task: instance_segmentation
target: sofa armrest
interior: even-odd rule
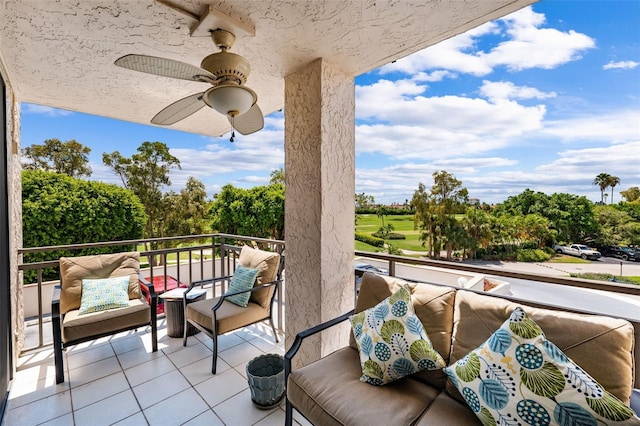
[[[291,361],[298,351],[304,339],[327,329],[347,320],[350,316],[354,314],[356,310],[351,310],[345,314],[323,323],[303,331],[297,334],[293,343],[289,350],[286,353],[284,357],[285,385],[286,386],[289,374],[291,373]]]

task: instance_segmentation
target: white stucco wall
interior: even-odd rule
[[[7,119],[7,146],[8,168],[7,178],[9,194],[9,246],[11,289],[12,322],[11,327],[13,331],[14,341],[13,353],[15,362],[23,346],[24,340],[23,332],[24,328],[22,281],[22,274],[18,272],[18,249],[22,247],[22,220],[20,146],[20,106],[15,96],[10,77],[4,67],[2,59],[0,57],[0,70],[6,86],[7,101],[5,106]]]
[[[355,99],[353,78],[322,59],[318,59],[285,79],[285,162],[286,194],[285,215],[287,251],[286,322],[286,345],[290,345],[298,332],[333,318],[353,308],[354,195],[355,145]],[[331,352],[348,342],[348,323],[306,341],[295,361],[297,366]]]

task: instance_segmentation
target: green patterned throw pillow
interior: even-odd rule
[[[247,290],[251,289],[254,285],[258,273],[258,269],[254,269],[248,268],[238,265],[235,270],[229,285],[228,293],[233,292]],[[247,307],[251,294],[250,292],[247,292],[227,297],[226,300],[239,306],[243,307]]]
[[[519,306],[512,313],[509,319],[480,346],[455,363],[444,370],[465,400],[484,425],[559,425],[563,426],[640,425],[640,420],[631,409],[606,390],[551,342],[547,340],[541,328]]]
[[[445,363],[440,354],[434,349],[420,320],[415,314],[409,286],[404,286],[374,307],[350,317],[354,335],[358,346],[363,374],[359,380],[375,385],[382,385],[419,371],[427,369],[432,370],[444,367]]]
[[[111,309],[127,307],[129,303],[129,297],[128,293],[130,280],[129,276],[115,277],[100,279],[83,279],[82,283],[81,304],[79,310],[79,315]]]

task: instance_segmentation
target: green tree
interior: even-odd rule
[[[178,195],[172,192],[165,195],[165,200],[168,205],[165,211],[164,225],[161,228],[163,236],[172,236],[195,235],[202,234],[206,232],[208,228],[208,204],[206,198],[206,192],[204,184],[200,181],[190,176],[185,186]]]
[[[46,139],[42,145],[34,144],[23,149],[23,157],[29,160],[23,164],[23,168],[27,170],[40,170],[49,171],[75,177],[90,176],[92,172],[89,162],[88,156],[91,151],[89,147],[83,145],[75,140],[70,140],[63,142],[58,139]]]
[[[103,163],[112,169],[121,178],[123,185],[137,195],[144,207],[147,218],[145,229],[145,237],[149,238],[159,236],[164,233],[160,228],[163,222],[167,206],[167,202],[161,190],[172,183],[169,178],[169,171],[174,168],[180,168],[180,160],[169,153],[169,148],[163,142],[143,142],[135,154],[128,158],[115,151],[110,154],[103,153]]]
[[[561,193],[555,193],[549,199],[549,207],[544,216],[549,219],[551,228],[556,230],[558,234],[557,236],[560,241],[573,242],[585,242],[592,238],[596,233],[598,228],[598,224],[595,218],[593,210],[593,203],[583,196],[578,196],[573,194]]]
[[[628,190],[620,191],[620,194],[624,197],[627,202],[634,202],[640,200],[640,189],[636,186],[632,187],[631,186]]]
[[[610,204],[613,204],[614,194],[614,188],[620,184],[620,178],[616,176],[610,176],[608,180],[608,185],[611,189],[611,197]]]
[[[284,239],[284,185],[276,184],[265,186],[260,186],[248,189],[241,189],[229,184],[224,186],[211,205],[210,213],[212,218],[212,228],[219,232],[240,235],[247,235],[264,238]]]
[[[472,259],[476,259],[476,253],[479,248],[484,248],[488,247],[492,240],[493,234],[491,227],[492,217],[481,209],[474,207],[469,207],[466,212],[465,216],[462,221],[463,225],[465,228],[468,238],[465,243],[464,249],[469,251],[468,257]]]
[[[372,195],[368,195],[363,192],[359,194],[355,194],[355,208],[358,209],[366,209],[373,205],[375,203],[375,199]]]
[[[497,205],[493,212],[496,217],[501,216],[505,214],[510,215],[520,215],[525,216],[529,214],[543,214],[549,208],[549,196],[541,192],[535,192],[529,189],[525,189],[523,192],[515,196],[510,196],[503,202]]]
[[[24,247],[30,247],[114,241],[142,238],[146,220],[144,209],[138,198],[130,191],[117,185],[79,179],[52,172],[24,170],[22,174],[22,211]],[[25,261],[31,262],[57,259],[61,256],[73,256],[115,252],[134,249],[130,247],[114,246],[110,247],[29,254],[25,255]],[[25,271],[25,282],[33,282],[35,271]],[[45,279],[55,279],[57,271],[45,271]]]
[[[604,194],[605,190],[609,187],[609,184],[611,176],[607,173],[599,173],[595,178],[593,182],[593,185],[597,185],[599,188],[601,192],[601,204],[604,204]]]
[[[600,224],[597,235],[593,238],[597,244],[604,245],[619,245],[636,244],[640,243],[640,222],[636,220],[626,212],[613,206],[596,206],[594,209],[595,220]]]
[[[381,205],[377,208],[376,213],[377,217],[381,219],[382,223],[382,228],[385,228],[385,224],[384,222],[385,216],[389,214],[389,209],[385,206]]]
[[[270,174],[270,184],[278,184],[285,185],[285,174],[284,169],[285,168],[281,167],[279,169],[273,170]]]

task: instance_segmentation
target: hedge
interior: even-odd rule
[[[355,240],[377,247],[383,247],[385,243],[383,239],[378,238],[365,233],[360,232],[356,232],[355,235]]]

